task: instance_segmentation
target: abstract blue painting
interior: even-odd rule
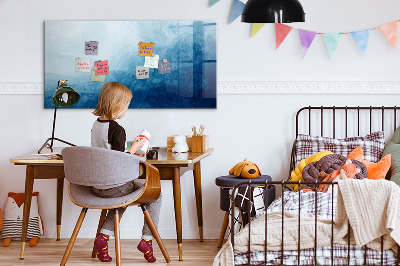
[[[129,108],[216,108],[217,85],[216,80],[216,23],[208,21],[45,21],[45,75],[44,108],[53,108],[52,99],[57,87],[58,80],[68,80],[67,84],[80,94],[79,102],[68,108],[96,108],[99,94],[105,82],[119,82],[128,87],[134,95]]]

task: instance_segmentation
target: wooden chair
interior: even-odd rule
[[[158,244],[167,263],[171,262],[170,258],[145,204],[151,203],[158,199],[161,192],[161,187],[159,173],[157,169],[136,156],[122,152],[92,147],[82,147],[76,146],[72,147],[64,148],[62,152],[64,164],[65,179],[69,181],[69,196],[73,203],[81,207],[83,207],[63,257],[60,265],[65,265],[71,252],[73,246],[88,209],[102,209],[96,236],[97,237],[102,226],[105,220],[106,214],[108,209],[117,209],[114,218],[116,265],[121,265],[120,233],[118,208],[131,205],[139,205],[144,213],[145,219],[149,226]],[[115,198],[103,198],[95,196],[91,190],[91,186],[114,185],[129,181],[134,176],[140,176],[146,179],[137,181],[144,181],[144,187],[126,196]],[[96,251],[93,247],[92,257],[96,257]],[[139,170],[138,167],[138,161],[140,161]]]

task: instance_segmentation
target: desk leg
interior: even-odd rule
[[[23,220],[22,224],[21,243],[21,250],[20,259],[24,259],[24,254],[26,242],[29,218],[31,203],[32,193],[34,181],[34,166],[31,165],[27,165],[26,171],[25,190],[24,199]]]
[[[200,161],[196,163],[195,162],[193,171],[194,181],[195,192],[198,222],[199,230],[200,242],[203,242],[203,225],[202,206],[202,199],[201,180],[201,174]]]
[[[57,181],[57,222],[57,241],[60,241],[60,234],[61,224],[62,212],[63,194],[64,182],[64,178],[58,178]]]
[[[174,176],[172,181],[173,183],[174,206],[175,212],[176,227],[177,235],[178,250],[179,256],[179,261],[182,261],[182,222],[181,201],[181,196],[180,175],[180,169],[179,167],[175,167],[173,168],[174,172]]]

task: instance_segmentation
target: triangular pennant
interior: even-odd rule
[[[392,21],[394,22],[387,23],[378,27],[393,48],[395,51],[397,47],[397,37],[398,25],[398,21]]]
[[[304,58],[307,52],[315,37],[317,33],[317,32],[310,31],[299,29],[300,43],[301,41],[302,51],[302,57]]]
[[[211,7],[215,4],[221,0],[210,0],[209,7]]]
[[[352,35],[357,44],[361,51],[363,55],[365,54],[368,44],[369,37],[370,33],[370,29],[365,29],[367,30],[357,31],[351,32]]]
[[[333,57],[335,51],[336,51],[339,41],[340,38],[342,34],[338,33],[325,33],[323,35],[327,48],[331,58]]]
[[[284,24],[279,23],[275,23],[276,41],[276,49],[278,49],[278,48],[290,32],[292,29],[293,28]]]
[[[231,23],[239,17],[242,13],[243,9],[245,5],[244,3],[238,0],[233,0],[232,10],[231,11],[231,15],[229,21],[229,23]]]
[[[266,23],[253,23],[252,26],[252,31],[251,38],[253,38]]]

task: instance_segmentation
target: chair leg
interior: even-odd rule
[[[167,251],[164,245],[156,227],[152,219],[150,214],[145,205],[140,205],[144,214],[145,219],[149,226],[151,230],[153,235],[155,238],[164,257],[167,263],[170,263],[171,261],[171,260]]]
[[[87,208],[82,208],[82,210],[79,217],[73,232],[67,247],[61,262],[60,265],[63,266],[65,265],[71,252],[73,246],[78,234],[84,219],[87,212]]]
[[[116,261],[116,265],[119,266],[121,265],[121,254],[120,239],[120,235],[119,218],[119,214],[118,209],[115,209],[114,220],[114,225],[115,243]]]
[[[102,211],[100,217],[97,231],[96,236],[95,240],[97,238],[103,225],[105,221],[105,218],[107,213],[107,209],[102,209]],[[97,252],[97,251],[94,245],[93,244],[92,257],[92,258],[96,258]]]
[[[217,246],[217,248],[220,248],[222,245],[228,224],[229,220],[229,211],[226,211],[225,214],[223,222],[221,229],[219,240]]]

